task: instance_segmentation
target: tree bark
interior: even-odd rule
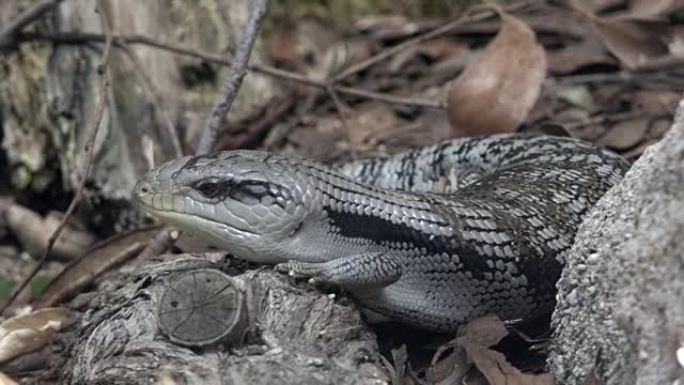
[[[218,69],[215,65],[146,46],[132,44],[128,47],[140,64],[139,69],[119,47],[113,49],[109,67],[110,102],[95,144],[94,162],[87,194],[90,198],[127,201],[137,179],[155,163],[178,157],[168,127],[176,132],[187,154],[192,154],[204,122],[227,71]],[[13,183],[20,188],[30,186],[39,189],[61,173],[63,187],[68,191],[76,186],[85,160],[84,144],[92,127],[99,86],[97,69],[102,43],[58,44],[22,43],[17,50],[0,58],[0,92],[0,119],[2,146],[13,169]],[[146,36],[164,42],[172,42],[227,56],[233,50],[247,16],[247,0],[214,0],[199,2],[117,0],[108,2],[111,28],[114,33]],[[65,33],[102,33],[100,19],[91,0],[74,0],[61,3],[54,11],[29,27],[47,35]],[[239,119],[247,115],[279,91],[272,78],[250,74],[244,84],[231,114],[231,119]],[[258,42],[252,54],[254,62],[262,61],[264,56],[262,45]],[[8,5],[21,0],[3,1],[2,9],[17,12],[17,8]]]

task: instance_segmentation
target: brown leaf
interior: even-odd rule
[[[463,348],[464,341],[478,346],[488,347],[496,344],[509,333],[502,321],[496,315],[490,315],[476,319],[461,327],[458,332],[459,337],[439,347],[433,357],[428,371],[429,379],[436,384],[440,385],[455,384],[460,384],[466,374],[471,366],[466,352]]]
[[[651,123],[650,127],[646,136],[650,140],[660,140],[663,136],[670,128],[672,124],[672,118],[660,118],[662,119],[657,119]]]
[[[464,350],[459,346],[455,346],[451,343],[448,343],[438,349],[433,358],[430,366],[428,370],[428,379],[433,383],[438,385],[455,384],[460,384],[463,378],[466,374],[471,366],[466,355]],[[451,354],[444,354],[449,350]]]
[[[665,15],[674,10],[684,7],[684,1],[680,0],[629,0],[629,11],[631,15],[643,17],[661,16]]]
[[[645,135],[649,128],[649,118],[638,118],[617,123],[597,140],[598,143],[618,150],[624,150],[629,148],[644,140]]]
[[[404,384],[408,385],[411,380],[407,375],[407,365],[408,357],[406,347],[407,346],[403,345],[401,347],[393,349],[391,351],[393,363],[390,363],[384,356],[380,356],[386,369],[389,371],[392,384]]]
[[[473,342],[481,346],[488,347],[496,345],[505,337],[509,334],[508,330],[503,322],[495,315],[487,315],[474,320],[468,323],[459,329],[458,333],[460,337]]]
[[[514,131],[524,120],[539,96],[547,67],[545,54],[543,48],[537,41],[534,33],[523,21],[506,14],[502,14],[502,27],[496,37],[485,49],[476,61],[469,65],[453,83],[449,92],[447,109],[450,122],[456,136],[463,136]]]
[[[571,0],[570,2],[574,8],[582,10],[584,12],[592,13],[600,11],[604,9],[611,8],[618,6],[624,3],[624,0]]]
[[[622,154],[624,158],[631,162],[636,161],[643,153],[650,146],[659,142],[659,140],[652,139],[640,144],[636,147],[627,152]]]
[[[4,362],[12,358],[37,349],[49,343],[55,331],[59,330],[68,317],[68,311],[63,308],[45,308],[29,314],[16,316],[9,319],[0,324],[0,362]]]
[[[669,26],[667,22],[658,20],[643,20],[627,17],[604,18],[593,17],[594,23],[608,49],[629,69],[635,69],[642,65],[646,64],[649,60],[667,55],[669,50],[666,40],[669,33]]]
[[[566,74],[574,72],[584,67],[594,65],[615,65],[617,62],[606,50],[602,44],[596,39],[586,38],[579,44],[569,45],[562,49],[549,51],[547,53],[549,71],[555,74]]]
[[[381,136],[385,133],[394,129],[403,123],[396,115],[393,109],[383,103],[368,102],[354,109],[353,115],[348,118],[348,124],[350,132],[348,134],[351,148],[358,152],[366,151],[370,149],[374,138]]]
[[[449,39],[438,39],[429,41],[420,45],[412,47],[396,54],[387,66],[387,71],[392,74],[399,74],[408,62],[417,58],[427,58],[432,61],[436,61],[451,58],[455,61],[459,59],[464,61],[470,51],[470,49],[467,44]]]
[[[113,237],[98,244],[67,266],[48,286],[34,305],[38,308],[52,305],[76,293],[99,275],[113,266],[133,257],[145,247],[156,233],[160,230],[160,226],[152,226]]]
[[[498,317],[492,315],[479,318],[470,322],[458,330],[459,337],[440,347],[433,358],[429,372],[431,381],[441,385],[461,384],[468,369],[468,361],[464,360],[464,356],[477,367],[491,385],[554,385],[555,381],[550,374],[543,374],[535,375],[523,373],[508,362],[503,354],[488,348],[497,344],[509,333],[504,324]],[[453,352],[442,359],[444,352],[453,348]],[[450,369],[449,364],[453,365]]]
[[[463,340],[461,343],[470,358],[478,369],[487,379],[490,385],[554,385],[555,383],[553,376],[547,373],[541,374],[529,374],[523,373],[509,363],[502,353],[486,348],[471,341]]]
[[[335,114],[331,114],[319,118],[311,119],[307,116],[304,118],[302,124],[292,130],[286,139],[297,147],[297,152],[318,160],[325,161],[330,161],[340,157],[344,152],[337,146],[337,142],[345,137],[345,133],[339,116]]]
[[[670,90],[642,90],[638,91],[633,94],[634,107],[644,111],[645,115],[651,116],[667,114],[674,115],[678,103],[681,98],[681,92]]]
[[[5,218],[10,229],[20,242],[23,248],[34,257],[40,256],[44,251],[50,237],[61,221],[61,213],[50,213],[44,218],[37,213],[23,206],[16,204],[10,204],[5,210]],[[95,241],[95,237],[72,222],[67,222],[53,248],[51,252],[51,257],[64,260],[71,260],[80,254]]]

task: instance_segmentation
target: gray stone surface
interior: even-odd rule
[[[624,180],[608,192],[594,208],[581,227],[559,284],[558,304],[553,319],[556,329],[549,363],[562,385],[582,385],[592,372],[602,385],[665,385],[684,384],[684,368],[677,360],[676,353],[684,344],[684,100],[680,105],[672,128],[662,141],[648,149],[627,174]]]

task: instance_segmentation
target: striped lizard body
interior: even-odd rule
[[[543,136],[499,135],[491,137],[456,139],[382,159],[373,158],[332,166],[299,157],[243,150],[183,158],[160,165],[139,182],[135,190],[136,199],[154,216],[203,237],[240,258],[262,263],[277,263],[277,269],[348,289],[373,320],[392,319],[435,331],[450,332],[462,323],[483,314],[496,313],[503,319],[524,319],[553,308],[556,283],[582,217],[605,192],[620,179],[629,166],[620,156],[576,139]]]

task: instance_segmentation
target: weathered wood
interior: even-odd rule
[[[48,371],[62,384],[150,384],[170,377],[178,384],[385,384],[386,378],[375,362],[378,347],[373,332],[363,323],[355,306],[347,298],[336,299],[310,288],[292,285],[287,277],[264,268],[250,271],[233,278],[243,288],[248,321],[243,345],[221,342],[201,348],[191,349],[172,343],[159,330],[157,323],[157,306],[161,296],[168,290],[168,285],[182,275],[195,270],[222,266],[205,258],[189,255],[167,255],[138,267],[128,266],[119,273],[113,274],[81,308],[83,312],[78,323],[61,336],[63,349]],[[46,377],[41,377],[35,381],[42,384]]]
[[[146,46],[132,44],[129,51],[138,58],[139,69],[119,47],[114,47],[109,67],[110,102],[95,144],[94,163],[88,190],[88,197],[128,200],[135,181],[150,167],[148,156],[153,155],[157,163],[177,156],[168,129],[171,124],[186,147],[194,146],[226,71],[220,71],[212,64]],[[93,124],[98,88],[97,66],[102,44],[58,45],[24,43],[15,51],[0,57],[0,76],[7,82],[0,82],[0,125],[4,131],[2,146],[13,169],[13,182],[21,188],[32,185],[38,189],[56,176],[55,170],[60,169],[66,191],[75,187],[84,161],[83,145]],[[115,33],[149,36],[154,39],[182,44],[229,57],[228,53],[232,52],[246,17],[248,0],[214,0],[199,2],[117,0],[109,2],[112,28]],[[102,33],[99,17],[91,0],[74,0],[61,3],[50,17],[37,22],[38,29],[47,33]],[[251,74],[242,88],[231,114],[231,119],[241,119],[279,91],[272,78]],[[263,48],[258,42],[252,54],[253,63],[263,62]],[[56,154],[59,166],[49,165],[49,154]],[[3,1],[3,9],[13,10],[5,4],[21,0]],[[186,148],[186,153],[193,153],[194,148]],[[104,215],[98,212],[94,219]]]

